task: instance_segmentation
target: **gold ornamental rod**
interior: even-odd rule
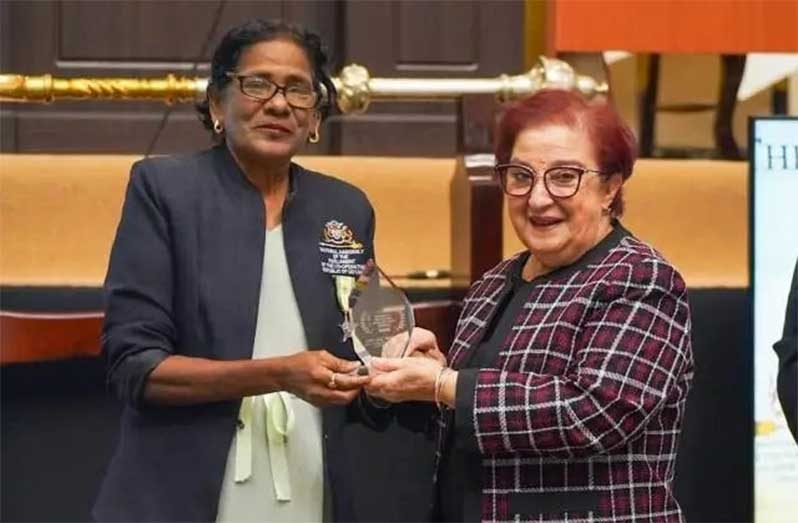
[[[101,100],[149,100],[162,101],[168,104],[179,102],[189,102],[197,99],[199,93],[204,93],[207,79],[179,77],[170,74],[162,78],[55,78],[50,75],[36,76],[27,76],[12,74],[0,74],[0,102],[29,102],[48,103],[65,99],[80,100],[90,99]]]
[[[596,82],[593,78],[576,74],[568,64],[559,60],[541,57],[538,64],[526,73],[514,76],[504,75],[494,78],[481,79],[476,78],[438,79],[412,78],[371,78],[366,67],[355,64],[345,67],[334,81],[339,92],[338,105],[342,113],[363,113],[374,101],[415,101],[455,99],[468,94],[493,94],[501,101],[511,100],[534,92],[545,87],[576,89],[589,96],[607,92],[607,84]],[[46,103],[67,99],[78,100],[90,99],[101,100],[139,100],[162,101],[166,103],[190,102],[203,98],[208,79],[179,77],[170,74],[162,78],[54,78],[50,75],[32,76],[0,74],[0,102],[23,102]]]

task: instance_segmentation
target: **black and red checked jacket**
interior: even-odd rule
[[[614,231],[576,263],[537,279],[513,326],[500,345],[495,368],[466,369],[509,285],[510,275],[530,254],[522,253],[488,271],[468,292],[448,357],[451,367],[459,369],[455,415],[441,417],[438,456],[447,451],[443,443],[451,440],[460,451],[478,453],[481,489],[478,501],[465,503],[467,520],[500,521],[682,521],[682,512],[672,492],[677,443],[693,372],[690,314],[685,283],[677,271],[657,252],[616,224]]]

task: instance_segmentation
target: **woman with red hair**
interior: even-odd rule
[[[415,357],[398,360],[377,359],[369,393],[390,401],[435,401],[442,411],[437,466],[438,518],[445,521],[682,521],[682,513],[672,491],[677,443],[693,372],[690,315],[685,284],[678,272],[654,249],[632,235],[618,222],[623,210],[622,184],[631,176],[636,155],[633,135],[607,102],[588,102],[571,91],[545,90],[507,107],[497,127],[496,168],[515,233],[527,249],[485,273],[471,288],[464,301],[454,340],[444,359],[431,332],[414,330],[410,351]]]

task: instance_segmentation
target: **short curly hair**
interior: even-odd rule
[[[227,32],[215,49],[211,63],[211,73],[206,90],[206,97],[194,105],[202,124],[210,131],[214,128],[210,110],[209,96],[213,89],[220,93],[232,80],[227,74],[236,70],[242,51],[250,46],[263,42],[278,40],[288,40],[300,46],[305,52],[312,68],[314,90],[320,95],[318,108],[322,119],[326,118],[330,111],[335,105],[337,91],[328,70],[328,56],[319,36],[299,26],[282,21],[275,21],[259,19],[253,19],[233,28]]]

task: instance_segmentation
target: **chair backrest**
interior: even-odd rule
[[[118,224],[130,167],[136,158],[129,156],[89,155],[22,155],[11,154],[0,156],[0,223],[3,231],[0,240],[0,285],[100,286],[105,274],[110,247]]]
[[[110,246],[115,232],[131,165],[138,157],[98,155],[1,155],[0,160],[0,285],[100,285],[105,273]],[[699,160],[643,160],[638,161],[634,175],[626,185],[626,213],[622,221],[639,237],[653,244],[680,269],[689,285],[705,287],[744,287],[748,285],[748,206],[747,163]],[[372,201],[377,217],[377,251],[381,264],[391,276],[427,269],[451,269],[451,186],[456,164],[454,159],[323,156],[307,156],[296,160],[306,167],[339,177],[363,189]],[[503,229],[504,258],[523,249],[505,215]]]
[[[95,155],[13,155],[0,155],[0,222],[2,229],[0,240],[0,285],[100,286],[104,278],[110,249],[118,223],[131,164],[140,158],[133,156]],[[377,224],[376,250],[382,265],[392,276],[430,269],[449,269],[451,264],[451,206],[449,190],[457,162],[453,159],[309,156],[296,159],[301,165],[345,180],[361,188],[369,197],[375,209]]]

